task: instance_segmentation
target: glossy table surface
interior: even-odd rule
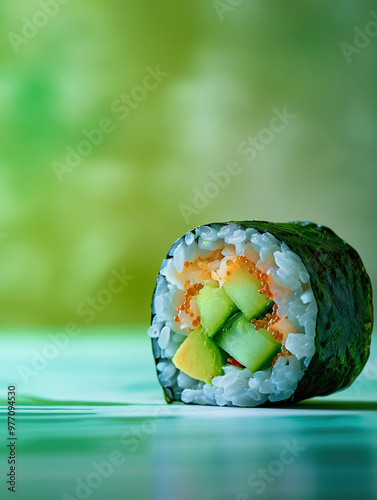
[[[54,351],[46,334],[2,335],[0,343],[0,498],[18,498],[23,500],[84,499],[224,499],[245,500],[253,498],[270,499],[377,499],[377,349],[373,348],[368,366],[354,384],[345,391],[323,398],[309,400],[295,406],[275,408],[223,408],[177,404],[165,405],[156,377],[149,339],[136,328],[121,335],[115,332],[82,334]],[[17,395],[16,418],[16,495],[7,491],[8,455],[6,394],[8,385],[15,385]]]

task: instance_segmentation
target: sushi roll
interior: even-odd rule
[[[152,322],[147,334],[151,337],[158,378],[167,402],[177,401],[206,405],[253,407],[265,404],[297,402],[307,398],[329,394],[349,386],[362,370],[368,360],[373,322],[372,290],[369,277],[357,252],[329,228],[309,222],[276,223],[259,221],[204,224],[185,234],[172,245],[161,265],[152,299]]]

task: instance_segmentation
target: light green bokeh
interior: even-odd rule
[[[57,328],[69,321],[80,321],[76,307],[108,286],[113,270],[124,270],[135,278],[91,322],[91,326],[149,323],[150,300],[160,263],[172,242],[189,229],[202,223],[235,219],[310,220],[329,226],[358,250],[375,285],[377,277],[375,216],[377,212],[376,121],[377,36],[347,62],[339,44],[354,44],[355,25],[362,29],[374,19],[370,13],[376,2],[347,0],[282,2],[270,0],[245,1],[225,12],[222,21],[213,3],[196,0],[123,2],[119,0],[70,2],[59,7],[59,12],[16,52],[9,39],[10,32],[20,35],[24,24],[42,10],[39,1],[14,0],[0,5],[0,58],[0,217],[0,262],[0,329]],[[114,128],[83,162],[59,182],[51,163],[64,162],[67,145],[74,148],[84,139],[83,130],[92,130],[108,117]],[[239,161],[242,171],[202,209],[185,221],[179,204],[193,205],[193,190],[203,190],[231,159]],[[268,126],[275,110],[285,108],[296,117],[259,152],[251,163],[237,149],[245,139]],[[169,73],[124,119],[111,106],[123,94],[131,94],[143,81],[149,67]]]

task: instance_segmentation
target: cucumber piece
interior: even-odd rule
[[[232,275],[224,284],[223,288],[227,294],[243,313],[248,321],[257,317],[269,308],[270,308],[273,303],[265,295],[258,292],[262,288],[262,284],[250,273],[245,269],[237,269]]]
[[[200,291],[197,297],[197,302],[200,314],[201,325],[209,337],[213,337],[224,324],[231,315],[239,309],[221,287],[220,288],[215,285],[206,284]]]
[[[246,367],[252,372],[268,368],[271,364],[274,358],[281,348],[281,346],[268,331],[262,328],[256,330],[253,324],[249,322],[241,312],[234,315],[226,324],[222,331],[218,334],[215,340],[217,344],[239,362]]]
[[[172,360],[176,367],[191,377],[198,380],[211,384],[212,377],[224,374],[222,368],[226,364],[227,356],[213,340],[209,338],[202,328],[200,327],[191,332],[178,349]]]

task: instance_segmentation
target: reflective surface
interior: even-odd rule
[[[245,500],[256,497],[265,498],[329,499],[340,498],[377,499],[377,442],[376,351],[372,354],[370,364],[356,383],[347,390],[329,397],[310,400],[293,407],[258,409],[200,407],[180,404],[166,405],[156,380],[148,341],[145,337],[129,335],[123,338],[106,336],[76,338],[38,373],[27,380],[20,375],[20,365],[30,367],[36,352],[42,353],[46,343],[35,335],[6,347],[9,353],[13,347],[18,353],[11,363],[1,345],[1,397],[10,383],[16,382],[20,404],[17,410],[17,498],[24,499],[144,498],[149,499],[226,499]],[[5,409],[1,406],[0,498],[7,493],[4,478],[7,470],[5,446],[6,432]]]

